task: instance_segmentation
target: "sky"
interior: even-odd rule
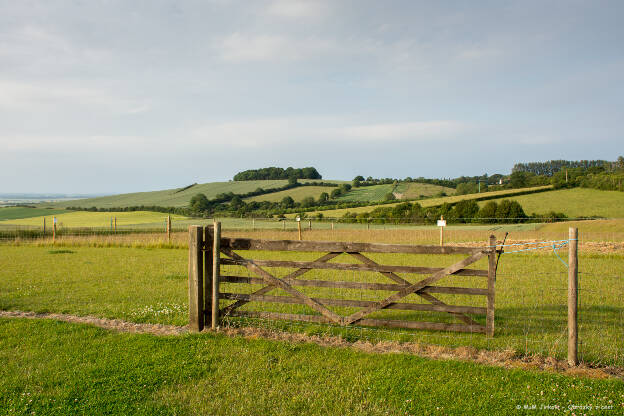
[[[515,163],[556,159],[615,159],[624,152],[624,33],[622,1],[436,1],[292,0],[58,1],[0,0],[0,192],[119,193],[174,188],[194,183],[229,180],[239,171],[270,166],[316,167],[324,178],[349,180],[358,175],[378,177],[452,177],[510,172]]]

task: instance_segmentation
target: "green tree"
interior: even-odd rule
[[[195,211],[196,212],[200,212],[205,211],[209,209],[210,205],[209,201],[205,194],[199,193],[198,193],[191,198],[189,206],[191,210]]]
[[[310,196],[309,196],[302,199],[300,204],[302,208],[306,208],[314,206],[315,204],[314,198]]]
[[[318,199],[319,203],[323,203],[328,201],[329,199],[329,194],[326,192],[324,192],[320,194]]]
[[[295,176],[290,176],[288,179],[288,185],[295,185],[299,182],[297,182],[297,177]]]
[[[340,197],[342,194],[343,193],[342,188],[337,188],[333,190],[332,190],[331,194],[331,198],[334,199]]]
[[[478,213],[478,217],[482,222],[487,223],[491,223],[496,222],[496,215],[498,207],[497,203],[493,201],[489,201],[482,207],[481,207]]]
[[[288,196],[285,196],[282,200],[280,204],[281,207],[284,208],[292,208],[295,206],[295,202],[292,197]]]

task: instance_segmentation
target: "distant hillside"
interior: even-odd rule
[[[204,193],[208,199],[214,198],[217,194],[231,192],[239,194],[250,192],[255,190],[259,187],[265,189],[277,188],[287,184],[287,180],[259,180],[255,181],[243,181],[215,182],[159,191],[122,194],[109,196],[51,203],[43,205],[57,208],[76,207],[80,207],[89,208],[94,206],[98,208],[111,208],[137,206],[142,206],[184,207],[188,205],[191,198],[198,193]]]

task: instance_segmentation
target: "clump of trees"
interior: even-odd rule
[[[322,177],[315,167],[294,168],[290,167],[285,169],[277,167],[268,167],[266,168],[247,170],[237,173],[233,178],[234,181],[265,180],[283,180],[292,178],[299,179],[322,179]]]
[[[344,222],[398,223],[411,223],[434,224],[442,215],[450,223],[520,223],[533,219],[526,214],[521,206],[517,201],[505,199],[499,202],[489,201],[480,208],[476,200],[466,200],[453,204],[446,203],[440,206],[424,208],[419,204],[407,202],[390,207],[379,207],[368,213],[346,213],[340,220]],[[565,218],[564,214],[556,214],[561,218]]]

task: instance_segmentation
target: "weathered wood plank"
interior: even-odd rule
[[[205,325],[212,327],[212,300],[213,278],[213,251],[212,247],[214,240],[213,231],[213,227],[204,227],[204,306],[203,310]]]
[[[188,274],[189,308],[189,328],[193,331],[201,331],[204,327],[204,319],[203,308],[204,304],[203,297],[203,255],[201,248],[203,245],[203,231],[201,226],[189,226],[189,251]]]
[[[342,263],[327,263],[315,261],[313,262],[291,261],[271,260],[258,260],[254,259],[253,261],[256,265],[266,267],[298,268],[301,269],[322,269],[335,270],[358,271],[367,271],[385,273],[403,273],[432,274],[445,269],[441,268],[435,268],[411,266],[377,265]],[[466,276],[475,276],[488,277],[488,270],[468,269],[461,269],[451,274]],[[228,259],[222,258],[221,263],[225,265],[236,265],[245,266],[245,262],[250,260],[244,260]]]
[[[299,269],[282,278],[283,280],[289,283],[292,280],[310,271],[312,269]],[[238,301],[226,307],[222,312],[228,314],[233,310],[238,308],[242,306],[247,302],[242,300],[238,300]],[[325,262],[330,260],[343,253],[329,253],[316,260],[316,262]],[[256,295],[262,295],[267,293],[276,288],[273,286],[269,285],[253,293]],[[264,283],[264,281],[261,282]]]
[[[485,333],[485,327],[481,325],[473,326],[462,324],[455,324],[428,322],[406,321],[371,319],[362,319],[359,323],[364,326],[377,326],[393,328],[399,328],[462,332]],[[262,312],[242,311],[238,310],[233,312],[232,316],[241,317],[268,319],[286,320],[321,323],[331,323],[328,319],[322,316],[316,315],[293,314],[269,312]]]
[[[257,265],[251,260],[246,260],[244,263],[247,268],[259,276],[263,278],[266,283],[280,288],[290,294],[303,300],[305,304],[309,306],[329,319],[336,323],[342,323],[343,318],[309,297],[293,288],[291,285],[280,279],[272,275]],[[233,258],[241,258],[235,253],[228,249],[222,249],[226,254]]]
[[[427,246],[404,245],[396,244],[364,243],[322,241],[273,240],[245,239],[246,238],[222,238],[221,243],[221,247],[237,250],[291,251],[299,251],[352,252],[393,253],[416,254],[472,254],[484,251],[491,251],[489,247]]]
[[[452,305],[417,304],[413,303],[396,303],[389,305],[385,309],[420,311],[451,312],[456,313],[466,313],[484,315],[488,309],[481,307],[458,306]],[[223,299],[234,300],[242,300],[247,303],[252,301],[273,303],[296,304],[305,304],[301,299],[288,296],[276,296],[222,292],[219,296]],[[361,307],[366,307],[375,304],[375,301],[354,300],[325,298],[311,298],[314,300],[326,306]]]
[[[294,286],[303,286],[333,288],[357,289],[370,290],[398,291],[409,286],[405,285],[394,284],[340,281],[308,280],[291,279],[288,283]],[[432,286],[427,286],[417,292],[469,295],[488,295],[487,289],[456,287]],[[219,277],[221,282],[230,283],[255,284],[267,284],[264,280],[260,278],[227,275],[223,275]]]
[[[432,295],[427,293],[416,292],[417,295],[435,305],[442,307],[447,306],[446,304]],[[353,257],[357,259],[370,266],[379,266],[379,264],[365,256],[360,253],[348,253]],[[478,323],[468,316],[461,313],[454,312],[449,310],[448,312],[457,318],[470,325],[474,325]],[[393,280],[398,283],[406,285],[411,283],[392,272],[380,272],[385,276]],[[387,307],[390,308],[391,304]]]
[[[477,261],[487,254],[489,252],[478,252],[456,263],[420,281],[405,288],[372,306],[364,308],[360,311],[355,313],[344,319],[345,324],[354,323],[361,319],[365,316],[377,310],[383,309],[392,303],[396,303],[400,299],[424,287],[432,284],[444,277],[455,272],[464,267]]]
[[[213,242],[212,247],[213,251],[212,260],[213,269],[212,276],[213,276],[212,283],[212,297],[211,308],[212,306],[211,315],[212,316],[211,323],[211,327],[213,330],[217,328],[219,324],[219,294],[220,272],[220,252],[221,230],[221,222],[215,222],[213,228]]]
[[[488,254],[488,289],[487,302],[486,333],[489,338],[494,336],[495,297],[496,264],[496,252],[492,252]],[[492,234],[489,239],[489,245],[496,247],[496,237]]]

